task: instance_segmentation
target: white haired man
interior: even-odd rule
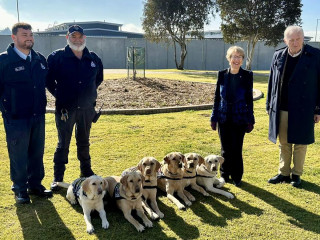
[[[275,184],[283,182],[289,182],[295,187],[301,186],[301,181],[300,177],[303,172],[303,168],[308,144],[312,144],[315,140],[314,133],[314,124],[319,122],[320,118],[320,50],[312,47],[304,43],[304,33],[302,28],[298,26],[288,26],[284,33],[284,40],[286,47],[280,49],[275,52],[272,60],[268,88],[268,92],[266,104],[266,109],[269,115],[269,140],[276,143],[278,134],[280,145],[280,161],[278,174],[267,181],[270,183]],[[290,166],[293,161],[293,167]]]

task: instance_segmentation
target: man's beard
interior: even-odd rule
[[[69,40],[68,38],[67,41],[67,42],[70,48],[75,51],[82,51],[86,46],[86,40],[84,40],[83,44],[79,46],[78,46],[74,44],[70,41]]]
[[[17,46],[21,48],[22,49],[26,49],[31,50],[33,47],[34,46],[34,42],[31,41],[31,44],[25,42],[21,42],[17,41]],[[29,40],[28,42],[30,42]]]

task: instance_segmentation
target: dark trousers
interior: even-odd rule
[[[243,165],[242,150],[244,137],[245,133],[246,125],[241,125],[235,124],[230,121],[226,121],[228,122],[218,124],[218,129],[221,145],[221,154],[224,159],[223,163],[220,167],[220,172],[222,177],[223,177],[227,180],[230,175],[233,181],[237,182],[241,181],[243,173]]]
[[[13,183],[12,190],[17,193],[20,192],[26,192],[28,188],[38,188],[41,186],[41,182],[44,177],[44,172],[43,159],[45,139],[45,116],[43,115],[24,119],[12,119],[8,117],[3,117],[6,134],[7,147],[10,160],[10,175]]]
[[[89,145],[90,147],[89,139],[92,120],[95,114],[94,108],[87,109],[75,110],[68,112],[68,119],[65,121],[61,120],[61,113],[59,112],[55,113],[56,126],[58,133],[58,142],[56,150],[54,156],[54,181],[62,181],[64,176],[65,166],[68,162],[69,147],[71,139],[74,126],[75,126],[75,134],[77,149],[77,157],[80,162],[80,166],[81,174],[85,176],[92,175],[91,164],[91,160],[89,152]]]

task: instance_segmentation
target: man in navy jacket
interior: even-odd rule
[[[0,58],[0,108],[3,118],[10,161],[10,171],[11,179],[13,183],[12,188],[15,194],[16,203],[29,203],[30,199],[28,193],[40,196],[51,197],[53,192],[46,190],[41,184],[44,174],[43,158],[45,138],[45,119],[46,103],[45,84],[47,72],[47,64],[45,59],[40,53],[36,52],[32,49],[34,41],[31,25],[24,23],[16,23],[12,29],[12,35],[13,43],[9,45],[6,52],[1,53]]]
[[[304,37],[303,28],[296,26],[289,26],[284,33],[284,40],[287,47],[277,50],[274,55],[271,65],[266,105],[266,109],[269,115],[269,140],[276,143],[278,134],[280,145],[280,161],[278,174],[267,182],[274,184],[282,182],[289,182],[296,187],[300,186],[301,182],[300,176],[302,175],[307,146],[315,141],[314,136],[314,124],[319,122],[320,118],[320,50],[303,43]],[[293,166],[291,169],[291,162],[293,162]]]
[[[74,125],[75,125],[75,133],[77,148],[77,156],[80,162],[81,177],[88,177],[94,174],[91,168],[91,158],[89,152],[89,138],[92,121],[96,113],[95,108],[97,93],[97,88],[103,80],[103,66],[99,57],[94,53],[89,51],[86,46],[86,37],[82,28],[77,25],[73,25],[69,29],[66,37],[68,44],[65,48],[55,51],[48,56],[48,66],[49,68],[47,80],[47,88],[55,98],[56,111],[55,114],[56,125],[58,132],[58,142],[54,157],[54,179],[51,185],[51,190],[60,190],[56,183],[63,181],[65,166],[68,162],[69,147]]]

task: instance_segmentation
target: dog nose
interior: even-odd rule
[[[136,187],[135,192],[135,193],[139,193],[140,192],[140,188],[138,187]]]
[[[190,168],[193,168],[194,167],[194,163],[190,163]]]
[[[146,174],[151,174],[151,169],[147,169],[146,172]]]
[[[98,194],[102,194],[102,192],[103,192],[101,188],[98,189]]]
[[[180,168],[182,168],[182,163],[180,162],[178,166]]]
[[[217,170],[216,166],[213,166],[212,169],[212,171],[216,171]]]

